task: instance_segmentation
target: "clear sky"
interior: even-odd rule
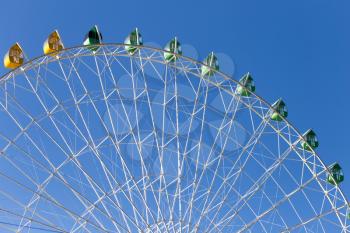
[[[350,108],[350,94],[349,90],[350,80],[350,2],[346,0],[331,1],[327,0],[306,0],[283,1],[279,0],[199,1],[180,0],[174,1],[157,0],[140,1],[71,1],[23,1],[2,1],[1,8],[0,54],[5,54],[10,45],[17,41],[21,44],[29,58],[41,55],[43,41],[52,30],[58,29],[67,47],[81,44],[84,35],[92,25],[98,24],[103,34],[105,42],[122,42],[125,37],[133,28],[138,27],[142,33],[145,42],[153,42],[163,45],[174,36],[178,36],[182,43],[193,45],[201,60],[211,51],[224,53],[234,60],[234,78],[238,79],[243,73],[250,71],[255,79],[257,87],[257,93],[270,103],[281,96],[288,105],[290,122],[302,132],[312,127],[319,136],[320,146],[317,151],[327,165],[337,160],[343,166],[345,173],[345,181],[342,188],[349,198],[350,191],[347,187],[350,182],[350,153],[348,152],[350,124],[349,118]],[[6,70],[0,67],[0,73],[4,74]]]

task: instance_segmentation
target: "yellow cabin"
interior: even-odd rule
[[[14,69],[22,65],[24,60],[24,56],[23,51],[19,44],[17,43],[13,45],[6,54],[4,58],[4,65],[5,67],[10,69]]]
[[[64,48],[64,47],[59,34],[57,30],[56,30],[50,34],[47,39],[44,43],[43,48],[44,54],[49,54],[53,56],[57,55],[57,51],[58,52]]]

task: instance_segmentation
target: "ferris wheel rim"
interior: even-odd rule
[[[0,85],[1,85],[11,78],[26,71],[26,70],[30,70],[36,67],[35,65],[40,66],[44,63],[35,63],[41,59],[49,58],[53,58],[52,54],[56,54],[58,52],[53,52],[48,54],[43,54],[33,58],[25,62],[20,66],[16,68],[11,70],[0,77]],[[134,45],[132,46],[138,49],[146,49],[162,53],[166,52],[191,63],[200,66],[204,66],[210,68],[209,66],[200,61],[182,54],[173,53],[162,48],[159,48],[147,45]],[[65,57],[57,57],[53,59],[47,59],[46,64],[55,62],[58,60],[63,60],[68,59],[73,57],[86,56],[93,56],[98,55],[98,52],[88,50],[91,52],[83,55],[75,53]],[[273,109],[272,105],[262,97],[254,92],[247,90],[251,95],[260,101],[267,107],[269,111]],[[303,134],[285,117],[281,116],[284,123],[289,127],[294,130],[300,140],[303,138]],[[240,82],[236,80],[232,77],[219,70],[214,70],[214,73],[221,75],[224,79],[232,82],[238,85],[243,86]],[[101,48],[104,47],[113,46],[123,48],[126,46],[130,46],[129,44],[121,43],[100,43],[93,46]],[[313,148],[310,152],[317,157],[327,175],[331,173],[329,167],[325,165],[321,157]],[[76,49],[88,49],[89,45],[79,45],[61,49],[58,54],[66,52],[73,51]],[[338,191],[346,205],[346,208],[350,208],[350,204],[348,199],[338,184],[333,187]],[[216,86],[225,90],[231,95],[235,94],[230,92],[226,88],[221,86]],[[166,65],[170,63],[165,61],[161,62],[157,61],[161,64]],[[126,52],[125,57],[132,57],[135,55],[131,55]],[[203,75],[193,75],[199,78],[203,79]],[[208,79],[204,79],[208,82],[215,83],[215,82]],[[150,59],[139,56],[139,58],[150,60]],[[23,69],[24,66],[28,66],[29,68]],[[175,64],[171,66],[177,67]],[[119,56],[123,56],[125,55],[117,55]],[[274,131],[278,132],[274,128]],[[304,160],[303,163],[307,163]]]

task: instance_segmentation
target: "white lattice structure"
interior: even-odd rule
[[[243,96],[237,95],[235,91],[239,83],[219,72],[215,72],[213,76],[201,76],[201,63],[181,56],[174,62],[165,62],[162,50],[142,46],[131,56],[122,44],[104,44],[95,52],[85,47],[77,47],[63,50],[58,57],[42,56],[31,61],[5,75],[0,82],[0,144],[1,148],[0,167],[0,232],[189,232],[193,233],[234,232],[350,232],[348,225],[348,204],[339,187],[327,182],[328,170],[314,151],[305,150],[300,146],[301,134],[285,120],[280,122],[271,120],[272,107],[257,95]]]

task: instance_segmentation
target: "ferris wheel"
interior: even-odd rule
[[[122,44],[104,44],[99,29],[95,25],[84,38],[83,46],[64,48],[60,35],[55,30],[44,43],[44,55],[27,62],[20,44],[13,45],[5,56],[4,65],[12,70],[0,80],[0,232],[135,232],[151,233],[278,232],[350,232],[348,203],[338,186],[345,178],[338,162],[326,167],[314,150],[320,145],[312,129],[301,135],[287,120],[288,112],[286,104],[281,98],[271,105],[255,94],[255,85],[252,75],[247,73],[237,82],[220,71],[220,59],[212,52],[201,62],[183,56],[180,41],[175,37],[162,49],[144,46],[140,32],[135,28]]]

